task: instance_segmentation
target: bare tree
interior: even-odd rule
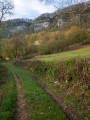
[[[13,14],[14,5],[12,1],[10,0],[0,0],[0,24],[1,22],[5,17]]]
[[[40,0],[41,2],[46,2],[46,4],[51,3],[54,4],[54,6],[61,8],[60,7],[63,8],[63,7],[70,6],[74,4],[79,4],[80,3],[86,2],[87,0]],[[55,4],[57,4],[55,5]],[[58,5],[58,4],[60,4]],[[59,6],[59,5],[61,5]],[[56,5],[57,5],[57,6]]]

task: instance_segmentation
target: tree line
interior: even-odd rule
[[[60,30],[53,32],[48,32],[44,31],[37,33],[36,33],[29,35],[25,35],[21,32],[22,33],[18,33],[14,34],[12,38],[10,39],[1,40],[0,43],[0,58],[3,59],[9,59],[18,58],[22,59],[24,58],[28,58],[34,55],[50,54],[70,50],[78,48],[76,47],[82,45],[90,44],[90,29],[86,29],[80,28],[76,26],[72,26],[69,30],[64,31]]]

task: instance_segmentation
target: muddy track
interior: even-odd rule
[[[26,105],[27,107],[24,95],[22,89],[22,85],[19,78],[17,77],[15,73],[13,73],[16,83],[17,91],[18,89],[17,102],[17,110],[16,114],[14,118],[14,120],[27,120],[27,116]]]
[[[50,97],[51,95],[51,97],[57,104],[59,108],[63,110],[69,120],[83,120],[79,114],[69,105],[68,105],[60,99],[61,98],[54,94],[56,93],[53,92],[43,83],[34,76],[31,76],[32,79],[38,84],[39,84],[39,86],[45,90],[49,95]]]

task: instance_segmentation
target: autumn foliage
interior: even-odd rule
[[[88,44],[90,44],[90,29],[83,29],[76,26],[74,26],[69,29],[70,30],[58,31],[48,32],[44,31],[37,33],[36,33],[29,35],[23,35],[22,33],[18,34],[16,34],[10,39],[12,40],[1,40],[0,43],[0,57],[4,59],[15,58],[29,57],[33,55],[44,54],[49,54],[56,53],[68,50],[77,49],[76,45],[77,46]]]

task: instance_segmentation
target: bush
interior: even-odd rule
[[[88,58],[79,58],[78,60],[78,58],[70,60],[63,61],[59,62],[51,61],[53,62],[45,61],[30,61],[29,64],[26,60],[26,62],[17,61],[15,64],[20,66],[20,65],[24,67],[26,67],[33,72],[35,72],[39,74],[44,77],[50,76],[50,78],[51,76],[53,80],[57,80],[61,81],[62,80],[66,82],[67,81],[71,81],[76,80],[82,82],[88,83],[90,79],[89,72],[90,74],[90,57]]]
[[[67,32],[66,30],[65,37],[67,39],[68,45],[71,45],[77,43],[86,44],[90,44],[90,31],[86,29],[80,29],[80,28],[76,26],[73,26],[72,28],[71,26],[71,30],[70,28]]]

